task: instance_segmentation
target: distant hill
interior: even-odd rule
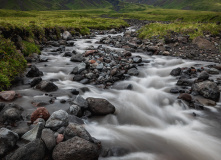
[[[221,0],[122,0],[126,2],[138,3],[145,4],[162,7],[163,8],[177,9],[194,10],[214,11],[221,11]]]
[[[99,8],[110,7],[115,3],[119,1],[117,0],[112,0],[114,1],[108,0],[0,0],[0,9],[4,9],[23,10],[63,10],[76,9],[80,9]]]

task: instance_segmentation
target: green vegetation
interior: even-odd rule
[[[122,0],[126,2],[140,3],[152,5],[164,8],[171,9],[177,9],[194,10],[211,11],[221,11],[221,0]]]
[[[162,38],[166,36],[171,36],[172,32],[175,32],[180,34],[189,35],[190,37],[190,39],[194,39],[195,37],[202,36],[206,33],[209,33],[213,35],[218,35],[221,31],[221,27],[219,27],[214,23],[173,23],[167,24],[157,23],[153,23],[145,26],[139,30],[139,37],[142,38],[147,38],[156,37]]]
[[[0,91],[9,87],[10,86],[10,82],[17,76],[25,70],[26,66],[26,62],[22,54],[19,54],[16,49],[14,45],[10,40],[2,38],[0,38]]]
[[[185,10],[169,9],[159,9],[147,7],[144,11],[129,12],[121,13],[111,13],[110,16],[115,17],[127,18],[134,19],[146,20],[153,21],[173,21],[192,22],[214,22],[221,21],[221,12],[200,11],[189,11]]]
[[[40,54],[40,51],[39,46],[38,46],[33,43],[27,42],[28,41],[23,41],[24,48],[23,51],[24,56],[29,56],[30,53],[36,53]]]

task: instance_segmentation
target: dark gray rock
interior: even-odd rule
[[[131,76],[135,76],[139,75],[139,71],[135,68],[132,68],[128,70],[127,73],[128,74]]]
[[[85,128],[81,125],[74,123],[70,123],[66,128],[64,134],[65,141],[66,140],[67,140],[72,138],[76,136],[77,136],[88,141],[91,141],[92,137],[91,139],[91,136]]]
[[[115,112],[115,108],[111,103],[104,99],[100,98],[95,98],[89,97],[85,100],[87,100],[89,109],[92,113],[94,115],[102,115],[113,114]]]
[[[16,122],[17,121],[23,120],[22,113],[25,110],[22,107],[16,104],[8,104],[8,106],[7,104],[1,112],[0,115],[1,115],[0,117],[0,121],[6,122],[8,123],[12,123],[12,124]]]
[[[67,126],[69,122],[68,117],[68,113],[66,111],[62,110],[58,110],[58,111],[53,112],[49,119],[46,122],[46,123],[45,127],[50,128],[53,130],[58,130],[60,127]]]
[[[197,80],[200,81],[204,81],[209,79],[209,74],[205,71],[204,71],[200,73]]]
[[[78,82],[82,80],[83,79],[85,78],[81,75],[76,75],[73,77],[73,81],[77,81]]]
[[[45,144],[48,150],[50,151],[54,150],[53,149],[56,145],[56,140],[54,136],[54,132],[52,130],[48,129],[43,129],[42,132],[41,138]]]
[[[78,67],[78,73],[80,73],[85,70],[86,70],[86,64],[84,62],[80,63],[77,67]]]
[[[42,81],[42,78],[41,77],[37,77],[33,79],[30,84],[32,88],[33,87],[36,86],[38,84]]]
[[[219,88],[215,82],[207,81],[202,81],[204,82],[196,83],[192,86],[192,91],[195,92],[199,93],[201,95],[206,98],[216,101],[218,101],[219,97],[220,97],[220,93]]]
[[[180,86],[192,86],[193,82],[192,80],[184,79],[179,79],[176,84]]]
[[[18,134],[9,130],[5,128],[1,128],[0,131],[0,158],[7,152],[13,149],[15,146],[19,138]]]
[[[38,71],[40,70],[34,65],[33,64],[30,71],[29,69],[29,72],[25,75],[28,77],[36,77],[43,76],[43,72],[42,71]]]
[[[63,56],[64,57],[72,57],[73,53],[69,52],[65,52]]]
[[[41,81],[36,87],[36,89],[41,89],[39,90],[49,92],[56,91],[58,88],[53,82],[49,81]]]
[[[45,154],[45,148],[46,150],[44,142],[40,139],[37,139],[19,148],[11,155],[7,156],[7,160],[42,160],[44,158]]]
[[[84,58],[82,54],[75,54],[77,55],[73,55],[71,58],[71,61],[74,62],[80,62],[84,61]]]
[[[179,76],[181,73],[181,68],[175,68],[177,69],[173,69],[170,73],[170,75],[175,76]]]
[[[74,158],[74,160],[97,160],[99,156],[100,150],[99,146],[86,140],[76,136],[75,137],[64,142],[59,143],[55,148],[53,151],[53,155],[52,156],[54,160],[73,160],[73,156]]]
[[[78,95],[77,95],[73,101],[72,100],[73,104],[75,104],[83,108],[88,108],[88,103],[82,96]]]

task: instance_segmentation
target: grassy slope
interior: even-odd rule
[[[165,0],[157,0],[159,1],[155,4],[161,6],[165,8],[169,8],[182,9],[201,10],[216,11],[221,11],[221,0],[181,0],[168,0],[165,2],[164,2]]]
[[[99,8],[110,7],[111,5],[110,3],[105,0],[23,0],[18,3],[18,1],[16,0],[0,0],[0,5],[1,3],[0,9],[4,9],[23,10],[56,10],[75,9],[84,9]]]
[[[151,5],[158,6],[169,9],[179,9],[196,10],[213,11],[221,11],[221,0],[124,0],[124,1],[136,3],[142,3]]]

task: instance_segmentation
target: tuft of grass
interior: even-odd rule
[[[149,24],[145,26],[138,31],[140,39],[141,38],[149,38],[157,36],[160,38],[162,38],[166,36],[169,36],[174,32],[185,35],[189,35],[190,37],[190,39],[194,39],[195,37],[202,36],[206,33],[209,33],[213,35],[218,35],[221,31],[221,27],[220,27],[214,23],[187,23],[189,22],[183,23],[178,22],[176,23],[163,24],[161,23],[155,23]]]
[[[33,53],[35,53],[40,54],[40,50],[39,46],[38,46],[34,43],[29,42],[25,41],[23,41],[23,48],[24,46],[23,52],[24,56],[28,56]]]
[[[22,55],[18,53],[14,45],[10,40],[6,39],[0,37],[0,91],[6,89],[11,85],[10,82],[17,76],[25,70],[26,66],[26,61]]]

